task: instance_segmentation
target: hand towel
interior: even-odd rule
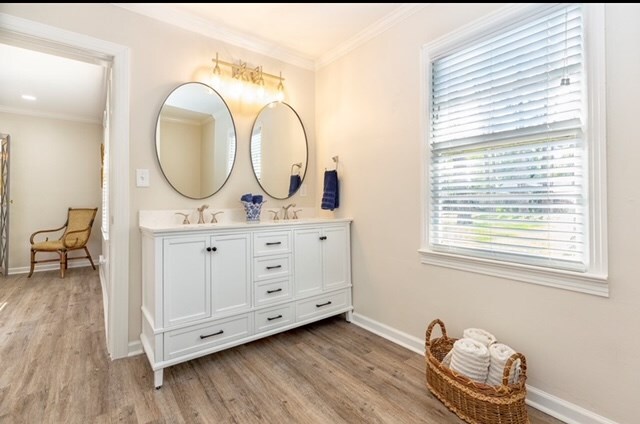
[[[252,203],[257,204],[261,204],[263,201],[263,196],[261,195],[256,195],[252,196]]]
[[[302,182],[300,175],[291,175],[290,177],[289,196],[291,196],[296,193],[296,192],[299,188]]]
[[[480,342],[487,347],[496,342],[496,337],[492,334],[483,329],[475,328],[469,328],[464,330],[463,334],[463,338],[470,338]]]
[[[472,380],[483,383],[486,381],[490,362],[490,356],[488,348],[482,343],[470,338],[461,338],[454,343],[451,361],[450,368],[460,374],[464,375]]]
[[[339,188],[337,170],[327,170],[324,174],[324,191],[321,203],[321,209],[332,210],[339,207]]]
[[[244,202],[251,202],[253,201],[253,197],[251,193],[247,193],[247,194],[242,195],[240,200]]]
[[[512,355],[516,353],[511,347],[501,343],[495,343],[489,347],[490,361],[489,373],[487,379],[486,384],[491,385],[501,385],[505,366],[507,361]],[[509,384],[513,384],[518,381],[520,372],[520,360],[518,359],[513,364],[510,373]]]

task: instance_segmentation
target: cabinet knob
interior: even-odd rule
[[[207,247],[206,250],[207,252],[211,252],[212,248],[211,250],[211,247]]]
[[[211,251],[216,252],[217,251],[217,247],[213,247],[212,246]]]
[[[321,240],[322,241],[327,239],[327,236],[322,236],[318,238],[320,239],[318,240]]]

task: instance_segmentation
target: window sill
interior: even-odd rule
[[[609,290],[606,274],[581,273],[569,271],[558,270],[518,264],[514,264],[433,251],[426,249],[419,249],[422,263],[432,265],[440,266],[503,278],[584,293],[604,297],[609,297]]]

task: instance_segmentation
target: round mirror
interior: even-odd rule
[[[253,126],[250,145],[251,161],[255,177],[263,190],[270,196],[276,199],[285,199],[293,195],[300,187],[306,174],[308,157],[308,150],[306,134],[300,118],[293,108],[284,102],[272,102],[264,107],[257,116]]]
[[[156,153],[163,174],[172,187],[184,196],[195,199],[202,199],[211,196],[221,189],[229,177],[235,161],[236,153],[236,130],[229,108],[222,98],[213,88],[198,82],[191,82],[180,85],[171,92],[163,104],[159,113],[156,126]]]

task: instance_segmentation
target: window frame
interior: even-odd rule
[[[584,19],[584,70],[586,81],[585,99],[586,115],[585,132],[586,136],[588,177],[587,204],[587,272],[570,271],[487,259],[469,255],[456,254],[433,250],[429,243],[429,227],[431,215],[430,167],[431,163],[430,134],[430,121],[431,93],[430,86],[432,61],[466,43],[479,40],[499,30],[504,30],[519,21],[558,5],[552,4],[516,5],[508,6],[422,46],[421,53],[421,144],[423,151],[421,158],[423,171],[421,175],[422,210],[422,246],[419,251],[421,263],[445,267],[606,297],[609,297],[608,274],[607,231],[606,140],[605,37],[604,4],[583,3]]]

